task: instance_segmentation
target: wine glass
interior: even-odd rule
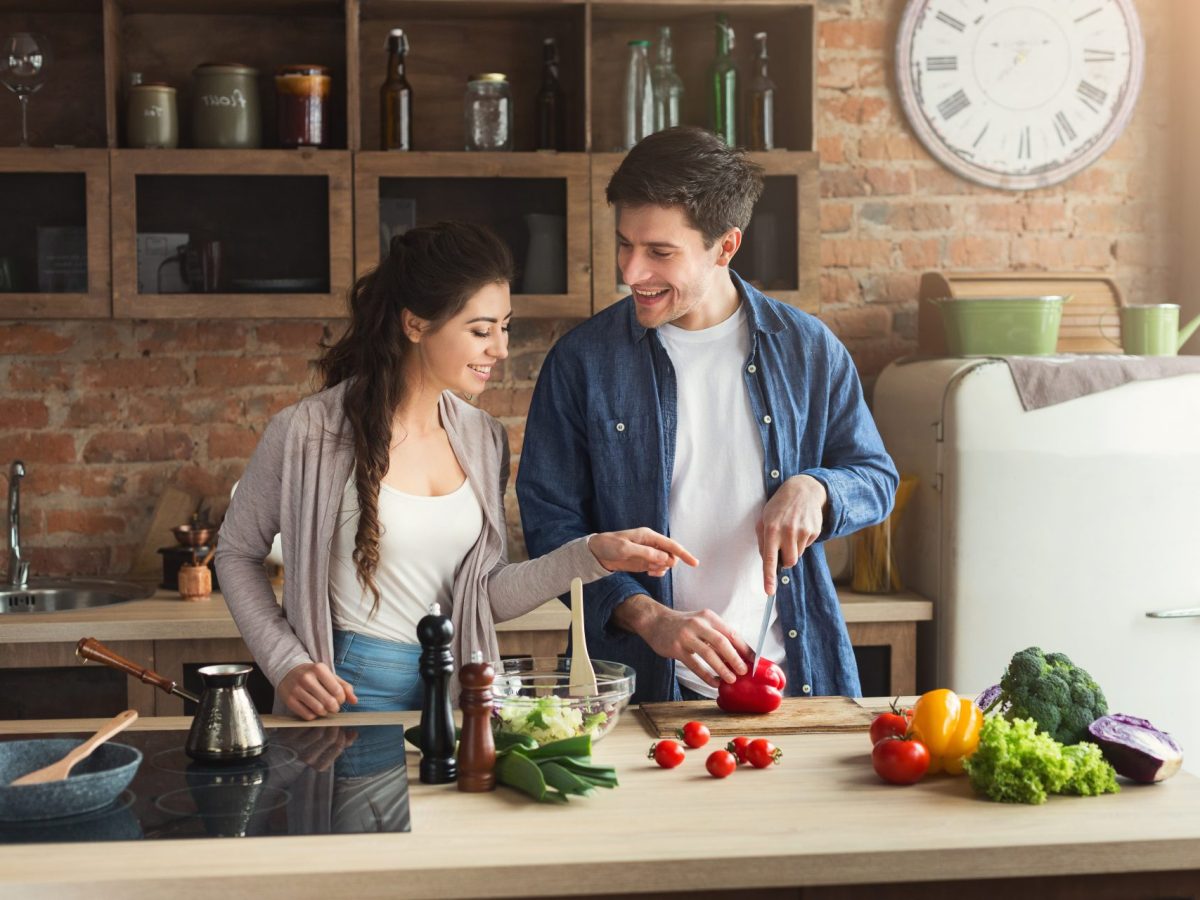
[[[46,38],[38,33],[19,32],[6,37],[0,47],[0,82],[16,94],[21,106],[22,122],[22,135],[21,146],[28,147],[27,110],[30,95],[40,89],[46,77],[46,67],[49,63],[51,54]]]

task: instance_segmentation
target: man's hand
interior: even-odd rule
[[[660,577],[680,559],[692,566],[698,565],[698,561],[683,547],[675,541],[649,528],[642,527],[621,531],[592,534],[587,546],[604,568],[611,572],[646,572],[655,577]]]
[[[803,553],[820,535],[824,521],[827,498],[825,487],[816,479],[807,475],[797,475],[784,482],[764,507],[762,517],[755,527],[763,563],[764,585],[765,593],[769,595],[776,593],[776,573],[778,568],[789,568],[795,565]]]
[[[731,683],[748,669],[745,660],[753,655],[752,649],[715,613],[710,610],[695,612],[681,612],[669,609],[646,595],[637,593],[618,605],[612,616],[615,624],[640,636],[659,656],[678,660],[713,688],[718,687],[721,680]]]
[[[310,720],[336,713],[343,703],[357,704],[352,685],[337,676],[323,663],[305,663],[295,667],[287,673],[275,689],[288,708],[301,719]]]

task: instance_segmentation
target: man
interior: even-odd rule
[[[592,657],[630,664],[637,672],[636,702],[717,696],[717,685],[747,671],[768,595],[778,594],[762,655],[785,665],[789,694],[860,695],[857,667],[820,542],[883,520],[890,511],[898,478],[865,405],[854,365],[844,347],[818,319],[763,295],[729,269],[762,188],[761,170],[707,131],[678,127],[647,137],[631,150],[608,183],[607,200],[616,207],[619,267],[633,294],[567,333],[547,354],[532,400],[516,484],[529,554],[540,555],[580,535],[644,525],[670,535],[699,558],[699,568],[676,567],[663,578],[614,574],[584,588],[587,644]]]

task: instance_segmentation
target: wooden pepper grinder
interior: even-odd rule
[[[438,784],[455,781],[457,776],[455,723],[449,692],[449,683],[454,671],[454,662],[450,647],[454,631],[451,619],[441,615],[439,605],[435,603],[430,606],[429,613],[417,623],[417,633],[422,649],[420,660],[420,673],[424,683],[424,700],[420,724],[420,747],[422,755],[419,770],[420,782]]]
[[[459,676],[462,687],[460,698],[463,721],[459,755],[458,790],[466,792],[485,792],[495,789],[494,767],[496,755],[494,739],[491,726],[492,698],[491,687],[495,673],[491,665],[484,662],[480,651],[473,651],[470,663],[460,669]]]

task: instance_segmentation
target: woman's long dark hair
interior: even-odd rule
[[[412,229],[392,239],[388,254],[378,268],[356,281],[350,296],[350,323],[342,338],[327,346],[317,364],[325,389],[348,381],[343,408],[350,426],[355,458],[354,476],[360,506],[353,558],[359,584],[373,594],[372,616],[380,606],[380,594],[374,578],[379,562],[380,525],[378,515],[379,484],[388,471],[394,414],[405,394],[402,371],[404,360],[413,348],[402,327],[402,310],[431,322],[433,331],[460,312],[473,295],[489,284],[510,283],[514,276],[514,263],[508,247],[489,228],[468,223],[444,222]]]

